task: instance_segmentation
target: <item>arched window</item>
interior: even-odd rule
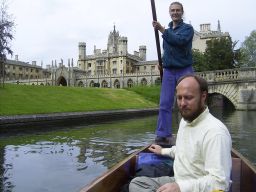
[[[132,79],[129,79],[127,82],[127,87],[129,88],[133,87],[133,83]]]
[[[147,81],[144,77],[141,81],[141,85],[144,86],[146,86],[147,85]]]
[[[101,87],[106,88],[108,87],[108,85],[107,81],[103,80],[102,83]]]
[[[82,81],[79,81],[78,86],[79,87],[84,87],[84,85]]]
[[[90,87],[94,87],[94,81],[91,81],[89,85]]]
[[[116,88],[120,88],[120,82],[116,79],[114,82],[114,87]]]
[[[160,85],[161,83],[161,79],[158,77],[155,81],[155,85]]]

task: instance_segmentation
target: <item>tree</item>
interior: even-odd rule
[[[206,41],[207,47],[204,54],[205,56],[207,66],[208,70],[220,70],[234,68],[234,58],[233,45],[232,41],[230,37],[218,37],[220,38],[216,38]]]
[[[240,50],[242,55],[242,58],[243,66],[248,67],[256,67],[256,30],[253,30],[248,38],[247,36],[244,42],[243,42]]]
[[[6,0],[2,0],[0,3],[0,79],[4,87],[5,73],[5,69],[6,55],[8,54],[12,54],[13,53],[10,47],[10,42],[13,38],[14,22],[11,17],[8,13],[7,11],[8,9],[7,2]]]
[[[196,72],[206,71],[208,70],[208,66],[206,64],[206,60],[204,55],[205,54],[201,52],[197,49],[192,49],[193,61],[193,67]]]

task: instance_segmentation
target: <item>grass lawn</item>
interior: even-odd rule
[[[8,115],[31,114],[56,113],[57,112],[74,112],[89,111],[110,110],[127,109],[150,108],[156,107],[158,106],[159,88],[142,87],[138,87],[130,89],[89,88],[71,87],[40,86],[15,85],[5,84],[4,88],[0,86],[0,115]]]

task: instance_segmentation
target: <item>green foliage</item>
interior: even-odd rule
[[[219,37],[221,38],[215,38],[210,40],[206,42],[207,46],[206,50],[205,51],[205,58],[207,63],[208,69],[209,70],[220,70],[234,68],[234,58],[233,47],[231,38],[223,37]]]
[[[242,60],[244,68],[245,67],[256,67],[256,30],[253,30],[248,38],[247,36],[241,47]]]
[[[196,72],[199,72],[213,70],[219,70],[228,69],[236,67],[239,67],[240,61],[242,56],[240,50],[234,50],[235,45],[236,47],[237,41],[233,42],[232,42],[231,38],[225,37],[221,37],[219,38],[214,38],[206,42],[206,47],[207,45],[205,52],[203,53],[196,49],[192,49],[193,58],[194,64],[193,62],[193,67]]]
[[[13,55],[11,54],[13,53],[10,47],[10,42],[13,38],[14,22],[11,18],[7,11],[8,9],[7,5],[6,0],[2,0],[0,3],[0,76],[1,82],[5,83],[4,82],[5,70],[4,71],[5,66],[4,64],[6,59],[6,55],[9,54]]]
[[[90,111],[109,110],[127,109],[146,108],[151,108],[157,107],[157,104],[150,101],[146,99],[141,95],[137,94],[132,91],[128,91],[124,89],[115,89],[93,88],[65,87],[41,86],[18,85],[14,85],[6,84],[5,88],[0,88],[0,115],[32,114],[66,112]]]
[[[208,70],[208,66],[206,64],[206,60],[204,55],[205,54],[201,52],[197,49],[193,49],[192,51],[193,59],[193,67],[196,72],[199,72]]]

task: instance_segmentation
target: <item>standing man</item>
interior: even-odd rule
[[[220,121],[210,114],[206,102],[208,91],[207,82],[203,79],[194,75],[187,75],[180,79],[176,88],[177,94],[176,93],[178,107],[182,117],[177,135],[176,146],[172,146],[171,148],[163,148],[159,145],[154,144],[148,149],[155,153],[170,156],[175,159],[173,167],[174,171],[174,177],[167,176],[154,178],[144,177],[137,177],[131,181],[129,186],[130,192],[150,192],[154,191],[159,192],[207,192],[228,191],[230,183],[231,165],[232,165],[231,156],[231,150],[232,144],[230,135],[225,125]]]
[[[162,86],[160,96],[160,101],[158,121],[157,126],[155,143],[162,145],[166,145],[170,144],[172,133],[172,109],[174,102],[175,89],[177,81],[182,75],[193,73],[192,64],[192,41],[194,33],[193,27],[191,25],[184,23],[182,17],[184,13],[183,5],[178,2],[172,2],[169,8],[169,13],[172,20],[169,24],[169,28],[165,29],[159,22],[155,21],[154,20],[152,24],[154,28],[162,33],[163,43],[163,69],[164,67],[163,73]]]

